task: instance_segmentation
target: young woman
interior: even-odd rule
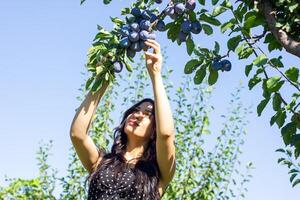
[[[175,158],[174,131],[174,124],[168,98],[165,91],[161,75],[162,58],[161,54],[160,45],[154,40],[149,39],[144,43],[148,46],[153,49],[153,53],[145,51],[146,66],[152,82],[153,89],[155,100],[145,98],[129,108],[124,114],[120,125],[114,129],[114,141],[110,153],[106,153],[103,149],[98,149],[88,134],[89,127],[96,108],[108,85],[107,81],[98,92],[92,95],[90,91],[86,98],[77,111],[72,123],[70,131],[71,140],[78,155],[83,165],[89,173],[89,181],[88,200],[117,199],[133,199],[160,200],[164,192],[174,175],[176,166]]]

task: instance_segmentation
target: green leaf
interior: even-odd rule
[[[227,22],[223,24],[222,24],[220,28],[222,33],[223,33],[230,28],[231,29],[233,29],[236,23],[236,22],[235,18],[233,18]]]
[[[109,4],[112,0],[103,0],[103,2],[105,5]]]
[[[198,1],[201,5],[205,5],[205,0],[198,0]]]
[[[204,14],[201,14],[199,20],[205,21],[206,22],[212,25],[219,26],[221,25],[221,22],[212,16],[206,13],[202,13]]]
[[[252,11],[248,12],[245,16],[244,27],[245,29],[249,29],[260,25],[265,25],[266,23],[264,18],[259,12]]]
[[[280,152],[285,153],[285,150],[281,148],[279,149],[277,149],[276,152]]]
[[[218,78],[218,71],[212,69],[211,65],[209,68],[210,75],[209,73],[208,81],[209,85],[211,85],[215,84]]]
[[[202,25],[202,29],[203,29],[205,34],[209,35],[213,34],[213,30],[211,26],[207,24],[200,24]]]
[[[98,90],[102,84],[103,80],[103,76],[102,78],[97,79],[94,83],[91,89],[93,92],[99,91]]]
[[[220,50],[220,46],[218,42],[216,41],[215,40],[214,52],[217,56],[218,55]]]
[[[265,39],[264,43],[268,43],[268,49],[270,52],[274,50],[275,49],[277,49],[282,50],[282,46],[281,45],[276,39],[272,33],[268,33],[265,38]]]
[[[226,8],[222,6],[217,6],[219,7],[216,7],[213,9],[212,16],[215,17],[223,13],[227,10]]]
[[[282,62],[280,61],[282,58],[282,56],[277,57],[279,58],[272,58],[269,62],[270,64],[276,67],[280,68],[284,67]]]
[[[293,173],[295,174],[292,174],[290,178],[290,182],[292,183],[294,179],[297,175],[297,173]]]
[[[278,164],[282,162],[283,161],[285,161],[285,158],[279,158],[277,161]]]
[[[277,110],[281,109],[281,105],[282,101],[279,94],[277,93],[276,92],[273,96],[273,99],[272,104],[274,112],[275,111],[279,111]]]
[[[294,187],[298,184],[300,183],[300,179],[298,179],[295,181],[294,182],[292,185],[292,187]]]
[[[258,56],[255,60],[254,58],[253,64],[259,67],[259,66],[263,66],[264,65],[267,63],[268,59],[263,53],[262,55]]]
[[[245,70],[245,74],[248,78],[248,76],[253,67],[253,64],[252,63],[248,65],[246,65]]]
[[[282,127],[285,121],[286,117],[286,111],[281,112],[280,114],[276,119],[276,123],[280,129]]]
[[[264,109],[268,103],[270,99],[268,98],[269,99],[265,99],[261,101],[257,107],[257,110],[258,116],[261,116],[261,114]]]
[[[240,42],[242,38],[239,34],[238,36],[236,36],[232,38],[229,39],[227,43],[227,46],[229,50],[235,51],[236,48]]]
[[[244,59],[249,57],[253,52],[254,51],[253,48],[249,47],[248,48],[244,42],[243,44],[237,47],[235,51],[238,55],[240,60],[241,59]]]
[[[185,74],[190,74],[201,64],[203,63],[201,62],[200,61],[196,59],[191,59],[193,60],[188,61],[185,66],[184,71]]]
[[[263,79],[259,77],[258,78],[255,74],[254,77],[249,80],[248,84],[249,90],[250,90]]]
[[[283,128],[282,126],[281,132],[282,138],[283,136],[283,140],[285,144],[286,145],[292,144],[291,143],[292,136],[296,133],[296,124],[293,122],[289,122],[291,123],[287,123]]]
[[[197,70],[195,75],[194,78],[194,83],[197,84],[201,84],[203,80],[206,75],[206,69],[205,65],[202,65],[200,69]]]
[[[90,77],[86,82],[85,88],[87,91],[89,87],[94,80],[94,76]]]
[[[212,5],[216,5],[217,4],[219,0],[212,0]]]
[[[274,92],[278,91],[281,87],[283,85],[284,81],[280,81],[281,77],[276,75],[277,76],[274,76],[268,79],[266,83],[266,86],[269,92]]]
[[[233,8],[231,2],[228,0],[224,0],[224,1],[221,5],[221,6],[231,9]]]
[[[80,6],[81,5],[87,0],[81,0],[80,2]]]
[[[195,47],[194,41],[190,38],[192,37],[188,37],[188,38],[186,42],[187,51],[188,55],[191,55],[192,54]]]
[[[119,18],[117,17],[110,17],[111,21],[120,26],[123,24],[125,23]]]
[[[296,82],[298,81],[299,73],[299,69],[295,67],[293,67],[289,68],[289,69],[285,71],[285,74],[291,81]]]

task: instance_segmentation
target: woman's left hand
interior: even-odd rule
[[[161,53],[160,46],[156,41],[151,39],[147,39],[145,42],[145,44],[149,47],[153,48],[153,53],[146,51],[145,52],[145,56],[147,69],[150,76],[152,80],[158,75],[161,75],[162,57]]]

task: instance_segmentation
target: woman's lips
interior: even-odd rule
[[[129,125],[133,125],[137,126],[139,125],[135,122],[137,121],[129,120],[128,123]]]

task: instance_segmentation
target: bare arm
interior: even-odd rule
[[[70,137],[73,145],[83,165],[87,170],[90,174],[92,172],[98,161],[99,162],[103,155],[98,153],[98,149],[91,138],[88,134],[89,129],[95,112],[101,98],[104,94],[109,84],[108,82],[104,82],[100,89],[93,95],[91,89],[87,95],[86,95],[85,99],[77,110],[72,122],[70,130]]]

